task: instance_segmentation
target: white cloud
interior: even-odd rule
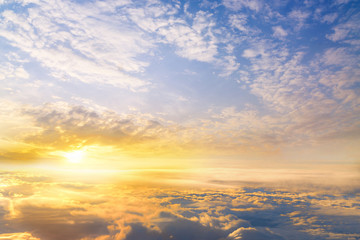
[[[289,13],[289,17],[291,18],[302,22],[306,20],[310,15],[310,13],[309,12],[305,12],[300,10],[293,10]]]
[[[170,6],[155,6],[151,5],[140,9],[131,9],[128,11],[131,19],[141,28],[151,34],[156,34],[161,43],[170,44],[176,47],[175,52],[182,57],[191,60],[195,60],[203,62],[214,62],[218,53],[217,38],[214,33],[213,30],[215,23],[212,18],[212,15],[199,10],[195,15],[187,15],[192,19],[191,23],[182,18],[177,18],[173,16],[178,10]],[[154,12],[157,12],[156,16],[154,16]]]
[[[215,59],[215,55],[218,53],[216,44],[217,42],[216,38],[212,32],[212,28],[214,24],[211,20],[210,16],[201,11],[196,14],[192,26],[188,26],[184,21],[167,26],[158,30],[158,33],[164,37],[168,43],[174,44],[176,47],[176,53],[180,56],[192,60],[196,60],[204,62],[213,62]]]
[[[235,72],[240,67],[240,63],[238,63],[236,57],[234,56],[226,56],[222,58],[222,59],[219,63],[219,65],[222,65],[222,70],[221,68],[222,73],[219,75],[223,77],[228,76]]]
[[[260,239],[277,240],[281,240],[284,238],[279,235],[273,234],[272,232],[265,230],[266,231],[262,230],[262,231],[252,227],[246,227],[248,228],[241,227],[234,231],[235,232],[230,233],[226,240],[247,240]]]
[[[324,15],[321,20],[321,22],[330,23],[332,23],[337,19],[338,15],[337,13],[329,13],[331,14]]]
[[[263,3],[259,0],[223,0],[223,4],[228,8],[234,11],[236,11],[240,10],[245,7],[257,12],[262,8]]]
[[[249,31],[249,27],[245,25],[247,25],[247,16],[243,14],[239,14],[235,15],[231,15],[229,18],[229,22],[231,25],[233,27],[245,33],[248,33]]]
[[[245,49],[242,55],[243,57],[248,58],[253,58],[263,54],[265,53],[261,50],[259,49]]]
[[[338,26],[333,29],[335,33],[329,34],[326,36],[329,40],[335,41],[334,42],[345,39],[350,31],[351,30],[346,27],[340,26]]]
[[[90,3],[82,5],[71,2],[55,2],[49,1],[30,6],[27,11],[15,13],[9,10],[2,13],[3,22],[0,27],[0,35],[8,40],[11,45],[29,54],[44,66],[51,70],[52,75],[62,79],[76,80],[88,83],[105,83],[136,91],[146,86],[147,82],[131,76],[131,72],[142,72],[148,63],[137,59],[138,55],[148,52],[152,44],[141,31],[131,28],[127,21],[119,17],[112,18],[110,11],[115,12],[116,8],[126,4],[126,2],[111,1],[109,4],[103,5],[99,2]]]
[[[276,27],[272,27],[273,31],[274,31],[273,36],[277,38],[281,38],[280,39],[285,37],[289,34],[280,26],[274,26]]]
[[[9,62],[5,62],[0,65],[0,80],[5,80],[9,81],[11,79],[27,79],[29,78],[29,74],[21,65],[17,65],[17,66]]]
[[[359,13],[358,15],[354,15],[348,20],[333,27],[333,33],[325,35],[330,40],[335,42],[340,41],[347,39],[348,40],[352,39],[356,39],[357,40],[360,27],[358,23],[360,18],[360,17]]]
[[[348,50],[345,48],[329,48],[331,49],[327,49],[321,59],[322,62],[327,65],[340,65],[338,66],[353,65],[357,59],[347,52]]]
[[[298,31],[302,28],[303,28],[307,19],[310,15],[310,13],[305,11],[294,9],[296,10],[292,10],[288,15],[288,16],[294,23],[296,25],[295,30]]]

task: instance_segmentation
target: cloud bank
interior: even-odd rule
[[[359,197],[355,192],[326,190],[318,184],[300,192],[285,188],[274,187],[263,181],[256,186],[244,182],[228,188],[224,185],[201,185],[201,180],[197,178],[197,184],[191,183],[192,189],[180,182],[190,179],[182,177],[177,187],[170,181],[175,176],[171,174],[154,184],[146,186],[146,180],[152,173],[141,172],[128,174],[140,174],[141,182],[122,181],[117,184],[111,183],[96,183],[93,176],[91,181],[69,182],[62,178],[31,173],[10,171],[1,173],[2,184],[0,188],[1,195],[0,200],[0,236],[5,239],[78,239],[88,240],[123,239],[211,239],[215,240],[236,239],[331,239],[359,238],[360,234],[358,226],[360,220]],[[259,173],[253,171],[254,176]]]

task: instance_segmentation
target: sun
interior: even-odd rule
[[[68,162],[73,163],[80,163],[82,160],[84,156],[84,151],[80,150],[76,150],[78,151],[69,152],[64,154],[64,157],[66,157],[68,161]]]

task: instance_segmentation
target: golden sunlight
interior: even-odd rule
[[[67,162],[74,163],[80,163],[82,160],[84,156],[84,151],[80,150],[76,150],[78,151],[69,152],[64,154],[64,157],[69,161]]]

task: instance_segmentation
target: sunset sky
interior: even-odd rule
[[[209,1],[147,1],[113,0],[105,1],[15,0],[0,0],[0,30],[1,132],[0,157],[2,163],[51,164],[66,164],[72,161],[65,157],[75,151],[87,157],[86,167],[94,166],[127,168],[205,165],[277,166],[281,165],[359,165],[359,149],[359,79],[360,15],[358,2],[345,0],[327,1],[257,1],[237,0]]]
[[[360,71],[360,2],[355,0],[270,0],[0,0],[0,240],[285,240],[360,239]]]

